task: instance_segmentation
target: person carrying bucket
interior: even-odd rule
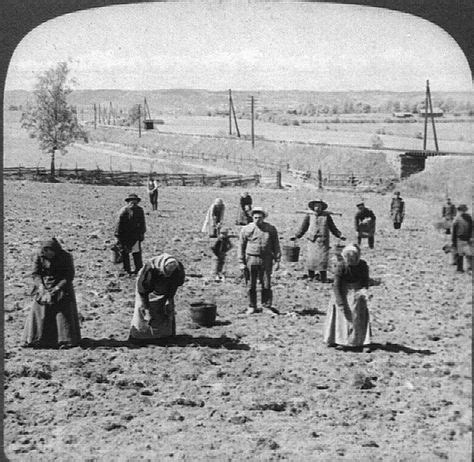
[[[307,276],[309,280],[319,280],[324,283],[327,282],[327,272],[329,259],[330,239],[330,233],[344,241],[345,238],[335,225],[330,213],[326,211],[328,204],[321,199],[309,201],[308,206],[309,210],[305,216],[301,225],[293,238],[289,239],[294,241],[306,234],[307,242],[307,246],[306,265],[308,274]]]

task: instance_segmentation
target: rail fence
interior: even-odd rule
[[[151,172],[123,171],[105,171],[100,169],[90,170],[78,168],[70,169],[58,168],[55,173],[55,177],[84,183],[97,184],[124,185],[144,185],[151,174],[160,184],[167,186],[179,185],[180,186],[195,186],[199,185],[204,186],[212,185],[219,186],[243,186],[258,185],[260,182],[260,175],[256,174],[252,175],[218,175],[190,174],[180,173],[176,174]],[[30,168],[20,166],[16,167],[3,168],[3,176],[12,179],[32,179],[39,180],[49,178],[49,172],[43,167],[38,167]]]

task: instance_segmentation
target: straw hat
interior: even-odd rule
[[[316,205],[317,204],[322,204],[322,210],[326,210],[328,208],[328,204],[321,199],[315,199],[317,200],[313,200],[308,203],[308,208],[311,208],[309,209],[314,210],[314,208]]]
[[[253,216],[256,213],[261,213],[266,219],[267,215],[267,212],[261,207],[255,207],[251,210],[250,214]]]

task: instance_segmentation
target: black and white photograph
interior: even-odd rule
[[[6,1],[1,23],[3,103],[3,460],[13,461],[381,461],[396,462],[472,460],[472,179],[474,152],[474,103],[469,2],[423,1],[402,2],[364,1],[147,1],[101,1]]]

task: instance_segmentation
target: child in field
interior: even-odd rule
[[[222,228],[219,233],[219,235],[215,242],[212,246],[211,249],[215,255],[214,260],[214,268],[213,273],[216,281],[225,280],[224,267],[227,253],[233,246],[230,240],[228,233],[228,229]]]

